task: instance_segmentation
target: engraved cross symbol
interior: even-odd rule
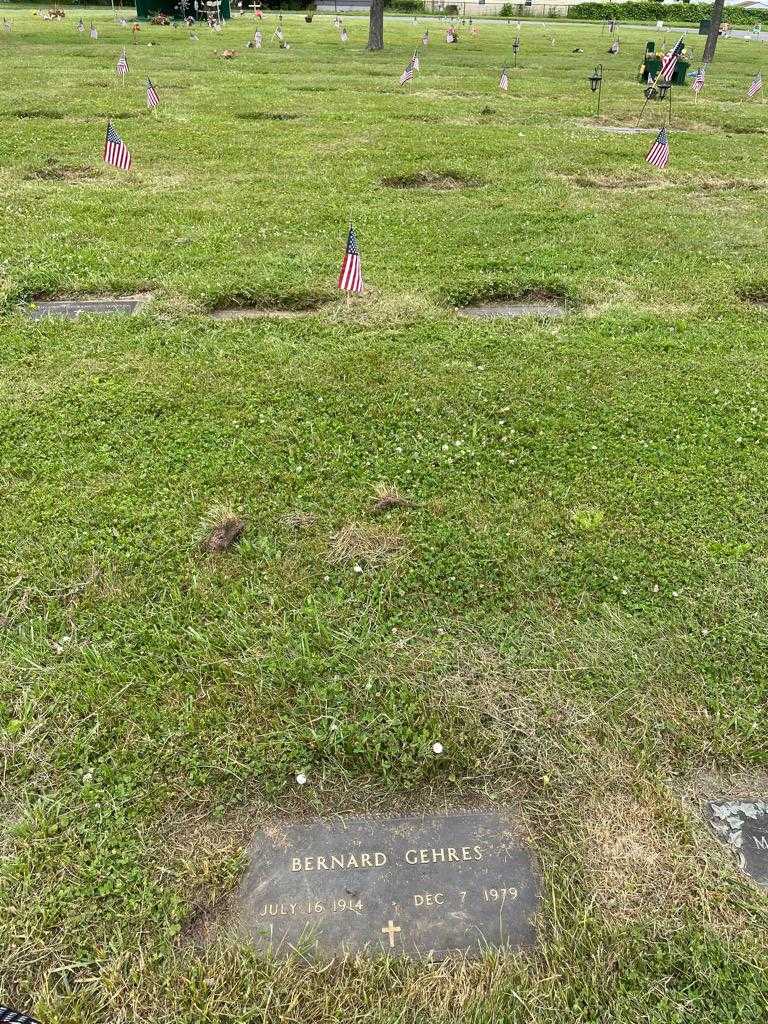
[[[382,927],[381,932],[389,935],[389,943],[391,949],[395,946],[394,935],[402,930],[399,926],[395,926],[392,920],[389,920],[387,927]]]

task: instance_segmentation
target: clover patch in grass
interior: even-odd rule
[[[384,177],[381,183],[387,187],[399,189],[423,189],[440,191],[479,187],[483,184],[480,180],[468,177],[458,172],[452,171],[439,171],[423,170],[404,175]]]

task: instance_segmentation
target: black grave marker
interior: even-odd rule
[[[354,951],[439,960],[454,950],[476,957],[489,947],[530,947],[535,941],[534,915],[539,905],[539,883],[533,858],[510,819],[494,811],[472,810],[394,818],[379,817],[318,819],[305,822],[266,827],[250,844],[250,862],[240,890],[240,924],[258,945],[285,953],[298,946],[306,952],[334,955]]]
[[[742,870],[761,886],[768,888],[768,800],[722,800],[708,802],[708,810],[710,823],[717,836],[736,853]]]

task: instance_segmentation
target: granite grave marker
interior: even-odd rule
[[[768,800],[751,799],[753,800],[726,800],[710,801],[707,806],[710,824],[717,836],[732,849],[738,858],[742,870],[761,886],[768,888]]]
[[[530,947],[536,939],[534,917],[541,896],[535,860],[511,820],[497,811],[468,810],[406,817],[339,817],[265,827],[251,842],[249,864],[240,889],[239,924],[257,945],[284,954],[297,947],[310,954],[360,952],[440,960],[453,950],[475,957],[489,947]]]
[[[131,315],[138,312],[144,303],[141,298],[112,298],[108,299],[71,299],[65,300],[39,301],[32,305],[23,307],[24,314],[33,321],[49,317],[57,317],[67,319],[75,319],[84,314],[99,315]]]

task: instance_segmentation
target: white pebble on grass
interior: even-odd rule
[[[436,742],[432,744],[432,752],[437,755],[442,754],[444,750],[443,746],[440,742]]]
[[[295,775],[296,783],[300,786],[306,784],[307,780],[307,776],[303,773],[300,772]]]

